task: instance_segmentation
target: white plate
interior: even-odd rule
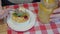
[[[7,23],[10,28],[16,31],[26,31],[30,29],[34,26],[36,19],[36,15],[31,12],[31,11],[26,9],[26,10],[30,15],[30,20],[29,20],[25,23],[21,23],[19,24],[15,22],[14,23],[10,17],[7,18]]]

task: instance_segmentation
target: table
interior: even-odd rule
[[[29,30],[24,32],[17,32],[8,27],[7,33],[10,34],[60,34],[60,24],[57,24],[53,22],[49,24],[42,24],[38,19],[37,17],[36,22],[37,23],[33,26],[35,27],[33,27]],[[29,3],[27,4],[22,4],[16,5],[6,6],[6,9],[15,9],[22,6],[25,7],[25,8],[30,10],[34,12],[32,13],[38,14],[39,8],[39,3]]]
[[[1,25],[0,23],[0,34],[7,34],[7,24],[5,23]]]

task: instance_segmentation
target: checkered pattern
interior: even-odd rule
[[[8,34],[60,34],[60,23],[51,22],[50,24],[42,24],[39,20],[37,16],[36,23],[34,26],[34,28],[33,26],[30,30],[23,32],[17,32],[13,30],[8,27],[8,31],[7,29]],[[24,4],[16,5],[6,6],[6,8],[15,9],[22,6],[25,7],[25,8],[30,10],[34,12],[32,13],[38,14],[39,9],[38,11],[39,7],[38,4],[40,3],[27,3],[29,4]],[[58,12],[55,12],[51,15],[54,16],[52,15],[56,15],[58,14],[53,14]]]

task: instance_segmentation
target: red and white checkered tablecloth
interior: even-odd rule
[[[13,30],[8,27],[8,31],[7,29],[8,34],[60,34],[60,23],[55,23],[53,22],[49,24],[43,24],[40,22],[39,21],[37,17],[36,22],[37,23],[33,26],[35,27],[33,27],[29,30],[24,32],[17,32]],[[6,6],[6,8],[11,8],[15,9],[22,6],[30,10],[31,10],[36,14],[38,14],[39,9],[38,11],[39,7],[38,6],[39,3],[27,3],[29,4],[24,4],[16,5]],[[54,14],[53,13],[53,15],[54,15]],[[56,15],[56,14],[55,13],[55,15]]]

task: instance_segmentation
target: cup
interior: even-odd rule
[[[57,8],[57,4],[56,0],[41,0],[41,4],[40,2],[39,7],[40,8],[38,14],[39,20],[42,21],[40,22],[45,24],[50,23],[50,16],[53,12],[54,9]],[[55,4],[56,4],[56,5],[55,6]]]
[[[47,8],[55,8],[57,6],[58,2],[58,0],[41,0],[42,5]]]
[[[45,23],[49,23],[50,15],[51,14],[53,9],[48,9],[43,6],[42,5],[41,3],[39,6],[39,9],[40,7],[38,14],[39,19],[41,22],[42,23],[47,24]]]

